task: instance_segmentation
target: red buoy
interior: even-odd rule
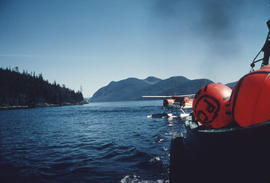
[[[231,108],[233,119],[238,124],[243,127],[252,125],[264,122],[270,119],[270,66],[268,65],[261,69],[251,72],[240,79],[233,89],[232,95],[230,101]]]
[[[232,122],[232,117],[230,112],[229,111],[229,99],[231,95],[232,90],[228,87],[222,84],[216,83],[211,83],[201,88],[197,93],[194,98],[193,103],[193,110],[195,118],[201,123],[206,126],[214,128],[221,128],[226,126],[230,123]]]

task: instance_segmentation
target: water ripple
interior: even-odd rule
[[[0,111],[0,176],[1,182],[39,182],[43,183],[52,182],[82,182],[109,183],[120,182],[165,183],[168,179],[169,151],[170,141],[173,135],[182,130],[181,122],[177,121],[170,122],[165,119],[149,119],[145,117],[150,114],[162,112],[161,103],[154,101],[139,102],[103,103],[94,103],[83,106],[70,106],[50,108],[39,108],[27,110],[7,111]],[[172,126],[168,126],[169,122]]]

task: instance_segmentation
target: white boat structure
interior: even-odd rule
[[[164,112],[164,113],[148,115],[147,117],[150,118],[166,118],[170,119],[179,118],[183,119],[184,118],[190,116],[190,113],[189,113],[184,110],[188,109],[192,109],[193,99],[195,95],[196,94],[186,94],[188,95],[183,95],[165,96],[141,96],[144,98],[155,98],[163,99],[163,107],[167,109],[177,111],[177,113],[181,112],[180,113],[179,115],[177,114],[169,113]]]

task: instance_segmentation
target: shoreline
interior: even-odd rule
[[[58,107],[65,106],[80,105],[88,104],[88,101],[84,100],[83,101],[74,103],[70,103],[56,104],[42,103],[38,103],[33,106],[0,106],[0,111],[10,110],[23,109],[39,108],[40,107]]]

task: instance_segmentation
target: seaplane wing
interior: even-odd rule
[[[181,97],[187,97],[192,98],[196,95],[194,94],[186,94],[184,95],[179,95],[165,96],[141,96],[144,98],[166,98]]]

